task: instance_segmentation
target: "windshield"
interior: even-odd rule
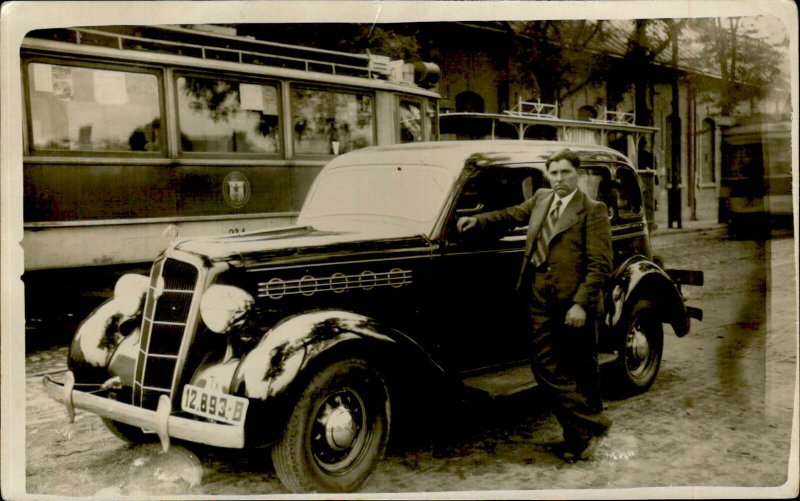
[[[426,165],[402,165],[390,164],[349,166],[323,171],[308,196],[298,220],[298,224],[338,230],[360,229],[366,226],[403,226],[417,233],[430,233],[452,185],[454,174],[441,167]]]

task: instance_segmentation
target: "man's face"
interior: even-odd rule
[[[551,186],[556,193],[561,197],[568,195],[577,188],[579,176],[575,167],[567,159],[562,159],[550,163],[548,167],[547,173]]]

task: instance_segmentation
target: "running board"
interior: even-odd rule
[[[463,384],[468,387],[476,389],[488,394],[492,398],[512,395],[535,387],[536,383],[529,365],[523,365],[509,368],[499,371],[466,378],[463,380]]]
[[[463,384],[470,388],[476,389],[485,393],[492,398],[508,396],[534,388],[536,383],[529,365],[526,364],[505,369],[476,376],[468,377],[462,380]],[[619,355],[615,352],[613,353],[599,353],[598,362],[602,365],[615,361]]]

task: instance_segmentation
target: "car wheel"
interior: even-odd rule
[[[154,433],[144,433],[141,428],[133,426],[106,418],[101,418],[104,424],[112,434],[122,440],[132,444],[149,443],[157,441],[159,437]]]
[[[663,327],[655,308],[650,300],[638,300],[634,305],[629,314],[623,321],[618,330],[620,353],[619,357],[612,367],[611,380],[614,392],[622,396],[628,396],[644,392],[652,386],[659,369],[663,351]]]
[[[383,380],[364,360],[348,359],[333,363],[314,376],[305,388],[298,400],[282,436],[272,449],[272,459],[277,474],[285,486],[294,492],[348,492],[357,489],[369,475],[385,452],[390,422],[390,407],[389,396]]]

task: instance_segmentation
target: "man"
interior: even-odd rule
[[[564,441],[555,452],[565,461],[570,463],[582,458],[593,438],[604,435],[612,422],[602,414],[597,353],[597,321],[602,312],[601,292],[612,265],[611,234],[605,204],[592,200],[578,189],[580,159],[574,152],[565,149],[554,154],[547,161],[547,173],[552,189],[540,189],[529,199],[518,205],[495,211],[459,218],[457,228],[461,232],[498,225],[520,226],[528,225],[526,248],[517,288],[528,298],[533,339],[532,370],[563,430]]]

